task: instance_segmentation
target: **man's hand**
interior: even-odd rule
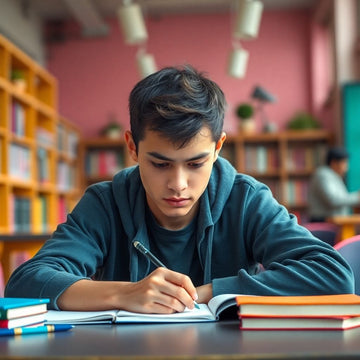
[[[127,306],[131,311],[147,313],[165,313],[182,312],[186,307],[191,309],[194,308],[194,302],[197,298],[197,294],[196,289],[188,276],[160,267],[155,270],[141,281],[134,283],[127,283],[125,287],[123,296],[128,297],[129,306]]]
[[[175,272],[165,268],[160,267],[155,270],[145,278],[137,282],[96,281],[88,280],[80,280],[67,288],[59,298],[57,303],[60,309],[65,310],[84,310],[88,311],[118,309],[136,312],[167,314],[175,312],[181,312],[186,308],[194,309],[194,300],[197,300],[197,292],[189,277],[183,274]]]

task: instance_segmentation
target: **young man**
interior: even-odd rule
[[[98,310],[115,308],[148,313],[169,313],[194,307],[194,300],[204,304],[213,296],[224,293],[234,293],[264,295],[295,295],[353,293],[353,279],[351,270],[338,253],[297,224],[296,218],[275,200],[267,187],[249,176],[238,174],[230,164],[218,156],[226,136],[222,130],[225,107],[224,94],[216,84],[190,67],[178,68],[166,68],[140,81],[132,91],[129,99],[131,131],[126,132],[127,148],[138,166],[120,171],[111,181],[90,186],[65,223],[61,224],[37,255],[14,272],[6,287],[6,296],[51,298],[51,308],[67,310]],[[149,249],[167,266],[157,268],[132,245],[136,240]],[[262,264],[265,271],[257,272],[258,264]]]
[[[346,215],[351,213],[352,207],[360,204],[360,191],[349,192],[344,182],[344,177],[348,169],[348,154],[346,150],[342,148],[337,147],[329,149],[326,158],[326,165],[319,167],[314,174],[310,182],[308,198],[309,208],[309,213],[310,221],[315,222],[324,222],[329,217],[335,215]]]

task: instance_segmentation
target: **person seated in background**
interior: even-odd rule
[[[297,223],[297,219],[275,200],[268,187],[249,176],[237,173],[233,166],[219,155],[226,136],[222,129],[226,105],[224,94],[217,84],[190,66],[165,68],[145,78],[135,85],[129,97],[130,129],[124,134],[129,154],[138,164],[117,173],[112,180],[90,186],[74,209],[35,256],[14,271],[6,287],[5,294],[9,297],[41,297],[51,299],[49,308],[65,310],[91,310],[120,309],[145,313],[172,313],[194,308],[194,300],[205,304],[214,296],[225,293],[259,295],[310,295],[352,293],[354,289],[353,274],[348,264],[335,249],[316,238],[306,229]],[[133,246],[139,242],[150,250],[165,266],[156,267]],[[266,271],[257,271],[260,263]]]
[[[326,158],[326,165],[319,167],[315,172],[310,181],[308,195],[308,214],[311,222],[324,222],[329,217],[336,215],[346,215],[351,213],[354,206],[360,205],[360,191],[353,192],[349,192],[344,181],[344,177],[348,169],[348,161],[349,155],[346,150],[340,147],[329,148]]]

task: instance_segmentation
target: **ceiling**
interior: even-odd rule
[[[72,11],[69,7],[69,3],[90,3],[95,10],[103,17],[113,17],[117,9],[123,4],[124,0],[73,0],[69,1],[63,0],[22,0],[24,4],[40,14],[42,18],[51,19],[62,19],[72,17]],[[228,11],[235,0],[134,0],[133,2],[140,4],[145,12],[153,14],[188,13]],[[304,8],[313,6],[316,0],[262,0],[266,9],[293,8]]]
[[[105,34],[107,30],[107,25],[103,19],[116,16],[117,10],[124,2],[131,2],[131,0],[32,0],[20,0],[24,11],[29,11],[37,13],[44,21],[54,21],[74,19],[82,25],[85,35],[98,35]],[[148,16],[174,14],[224,12],[231,11],[235,6],[235,0],[133,0],[142,7],[144,14]],[[317,0],[261,0],[264,4],[265,9],[278,9],[301,8],[313,7]]]

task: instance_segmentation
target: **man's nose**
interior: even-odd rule
[[[177,167],[171,172],[170,177],[168,183],[168,187],[173,190],[177,192],[180,192],[187,188],[188,181],[187,178],[187,172],[181,167]]]

